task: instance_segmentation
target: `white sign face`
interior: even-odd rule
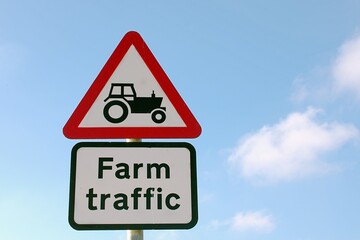
[[[70,199],[69,221],[72,227],[79,230],[104,229],[187,229],[195,226],[197,219],[197,196],[195,150],[189,143],[122,143],[88,142],[75,145],[72,152]]]
[[[165,127],[186,127],[182,119],[175,109],[165,93],[133,45],[131,46],[120,63],[115,70],[80,124],[80,127],[112,127],[116,126],[129,127],[138,126],[147,127],[158,126]],[[150,114],[155,108],[156,103],[158,108],[163,107],[167,111],[163,111],[164,115],[164,121],[153,121]],[[112,102],[120,100],[124,100],[125,107],[129,108],[127,116],[122,119],[120,117],[123,113],[117,105]],[[149,104],[154,105],[154,109],[138,109],[136,105],[142,105]],[[159,98],[159,103],[154,102],[156,98]],[[103,118],[104,110],[106,114]]]
[[[131,31],[124,36],[94,81],[63,128],[63,132],[66,137],[73,139],[107,139],[130,138],[197,138],[201,133],[201,127],[167,76],[142,38],[137,32]]]

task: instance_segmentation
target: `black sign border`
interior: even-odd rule
[[[190,143],[182,142],[78,142],[73,148],[71,154],[70,184],[69,203],[69,211],[68,220],[71,227],[77,230],[134,230],[157,229],[189,229],[194,227],[198,221],[198,200],[197,185],[196,162],[196,152],[194,147]],[[74,218],[75,212],[75,196],[76,174],[77,151],[83,147],[90,147],[94,148],[99,147],[99,148],[110,147],[118,148],[125,147],[142,148],[146,147],[151,148],[187,148],[190,153],[191,188],[192,216],[191,221],[187,223],[171,224],[80,224],[76,223]]]

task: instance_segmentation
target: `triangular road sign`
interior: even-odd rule
[[[138,33],[133,31],[127,33],[116,48],[64,127],[63,132],[66,137],[73,139],[104,139],[127,138],[197,138],[201,132],[201,127],[157,61],[144,41]]]

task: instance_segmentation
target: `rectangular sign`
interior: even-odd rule
[[[81,230],[147,229],[189,229],[196,225],[198,218],[196,172],[196,155],[194,147],[189,143],[161,142],[139,142],[135,143],[115,142],[83,142],[75,145],[72,150],[71,163],[69,222],[74,229]]]

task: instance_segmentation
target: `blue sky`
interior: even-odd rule
[[[126,231],[74,231],[67,222],[70,164],[70,151],[78,141],[66,139],[62,133],[62,128],[124,34],[132,29],[139,32],[183,98],[202,126],[202,135],[196,139],[171,139],[167,141],[188,141],[196,147],[198,163],[199,223],[191,230],[145,231],[145,239],[163,240],[194,239],[282,239],[286,240],[360,239],[360,141],[360,25],[360,0],[278,1],[102,1],[0,1],[0,99],[2,103],[0,125],[2,136],[1,150],[0,239],[111,239],[126,240]]]

